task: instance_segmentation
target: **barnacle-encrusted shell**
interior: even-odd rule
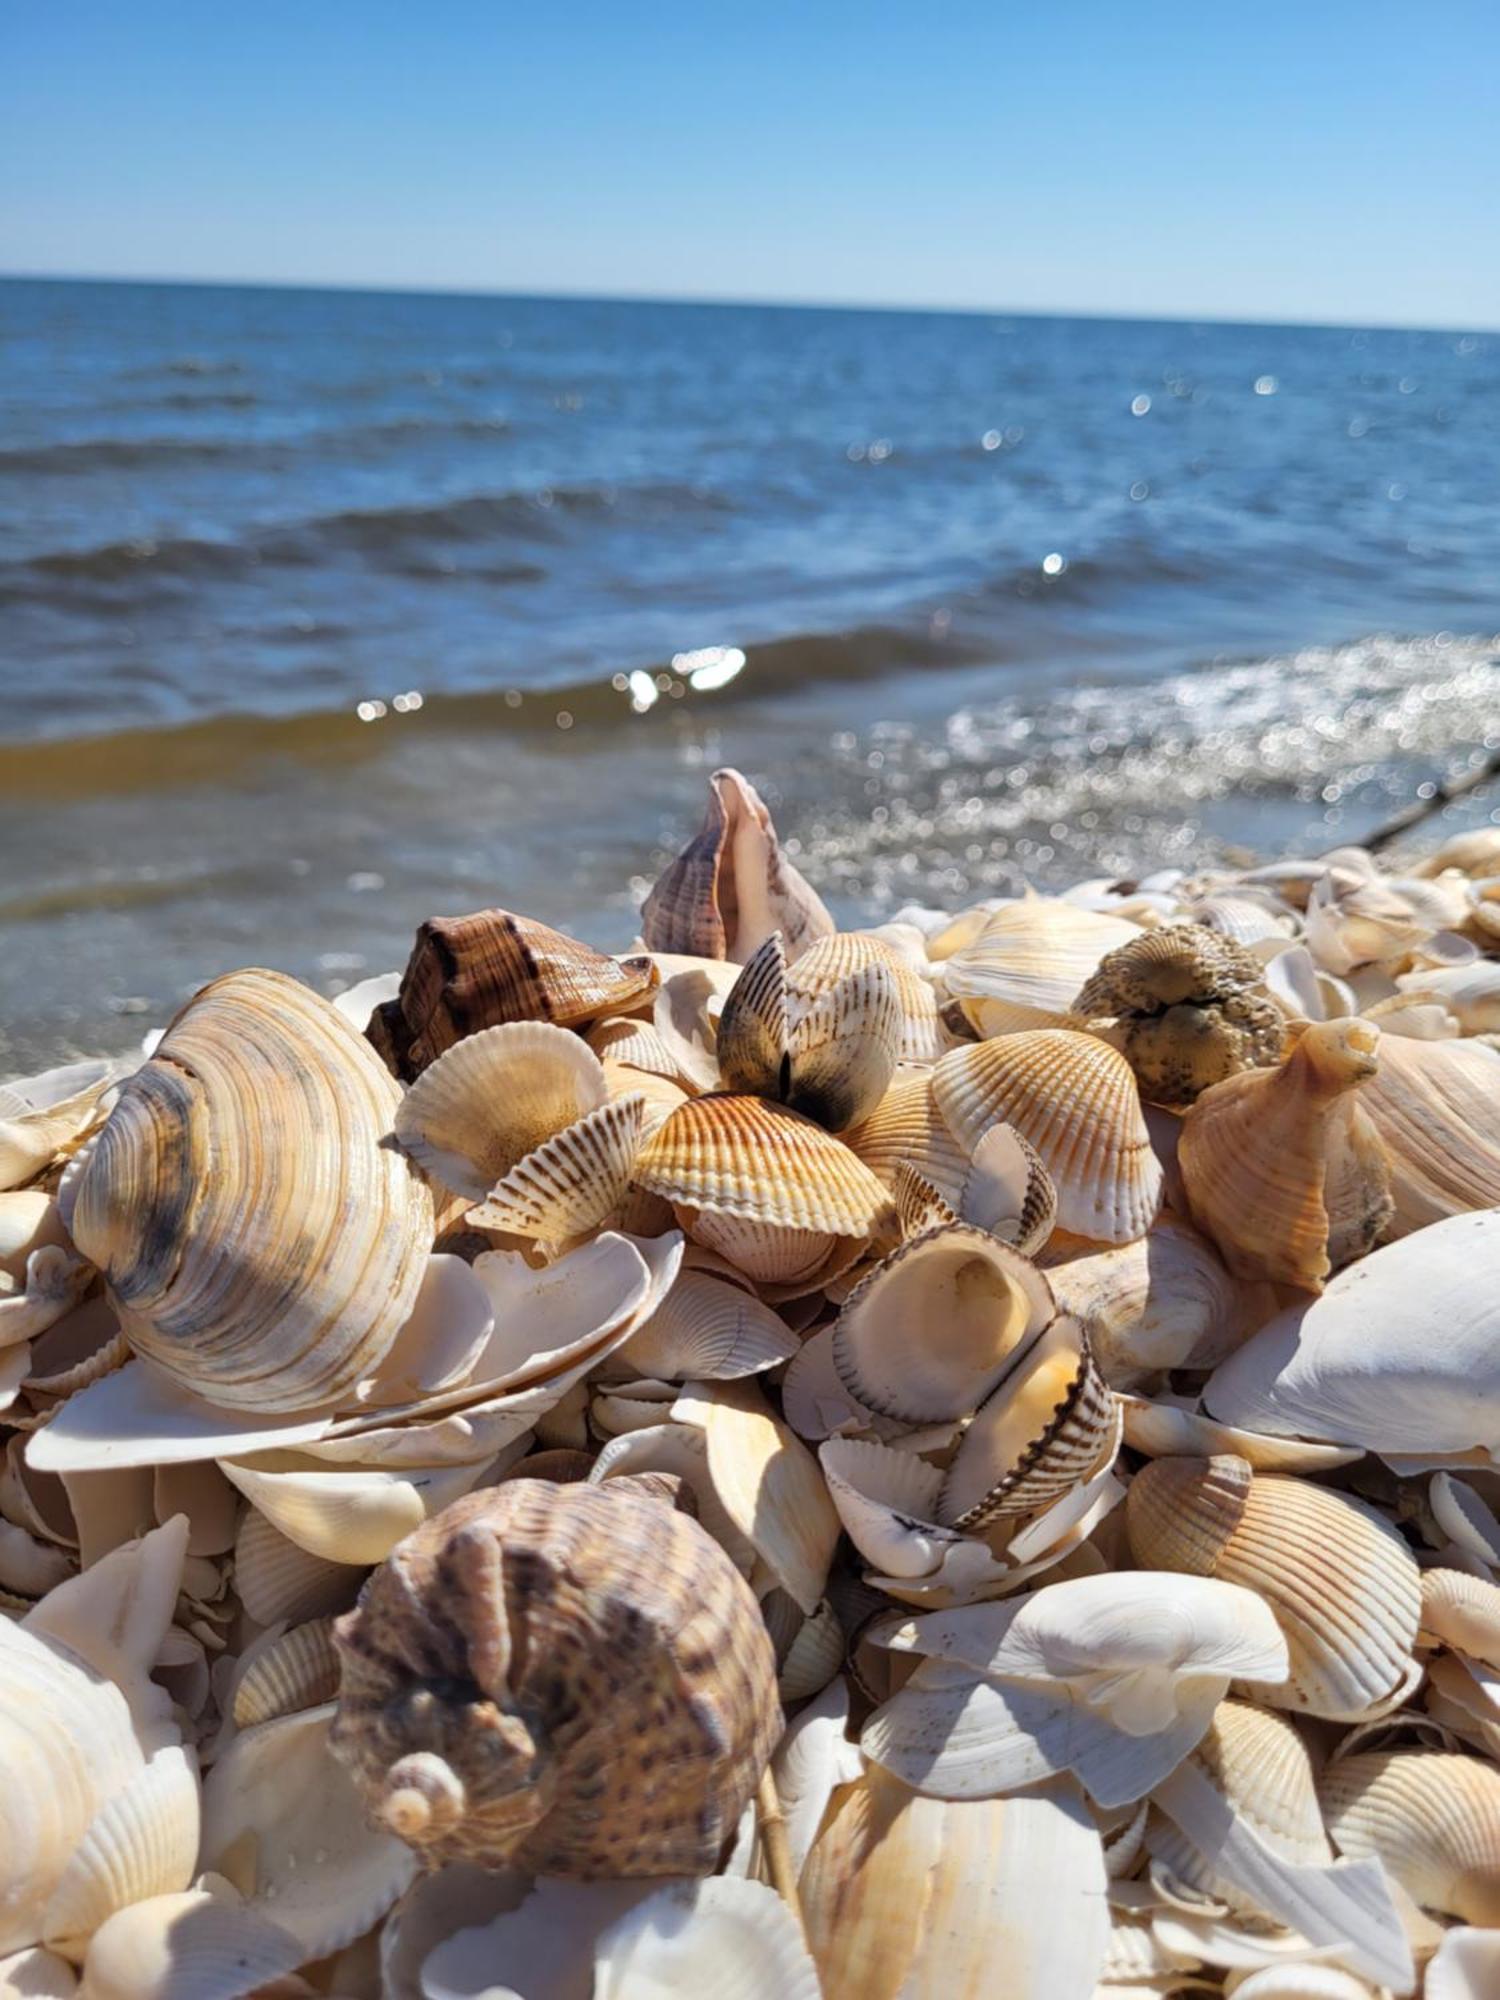
[[[496,908],[461,917],[428,919],[420,928],[396,1000],[376,1010],[368,1033],[399,1076],[409,1079],[462,1038],[500,1023],[543,1020],[568,1029],[637,1006],[656,986],[660,975],[647,956],[613,959],[538,921]]]
[[[642,934],[647,950],[745,962],[774,931],[783,932],[789,959],[795,959],[814,939],[832,933],[836,926],[820,899],[785,855],[763,800],[739,772],[727,767],[712,774],[706,816],[699,831],[656,881],[642,907]]]
[[[1415,1559],[1399,1533],[1377,1512],[1344,1495],[1289,1475],[1253,1474],[1244,1458],[1223,1453],[1212,1458],[1155,1458],[1136,1474],[1127,1496],[1126,1515],[1132,1551],[1142,1565],[1217,1577],[1255,1589],[1270,1605],[1288,1640],[1292,1671],[1286,1686],[1256,1690],[1268,1703],[1330,1718],[1356,1720],[1388,1703],[1416,1678],[1413,1656],[1420,1610],[1420,1578]]]
[[[333,1742],[377,1817],[433,1862],[465,1858],[547,1874],[586,1876],[699,1874],[711,1871],[781,1732],[773,1651],[752,1594],[727,1557],[695,1522],[619,1479],[601,1487],[518,1479],[462,1499],[401,1543],[366,1585],[358,1608],[336,1626],[344,1679]]]
[[[1389,1171],[1380,1138],[1353,1092],[1376,1072],[1380,1033],[1369,1021],[1353,1020],[1309,1025],[1283,1065],[1246,1071],[1215,1085],[1196,1100],[1183,1121],[1177,1157],[1194,1222],[1214,1241],[1232,1272],[1318,1291],[1330,1273],[1371,1249],[1392,1215]]]
[[[1132,1071],[1118,1051],[1092,1036],[1063,1028],[1007,1034],[948,1052],[934,1068],[932,1088],[937,1107],[962,1146],[971,1154],[992,1125],[1008,1122],[1033,1146],[1057,1188],[1057,1226],[1079,1236],[1116,1244],[1144,1235],[1160,1204],[1163,1174],[1151,1147]]]
[[[1480,1926],[1500,1928],[1500,1771],[1486,1759],[1440,1750],[1402,1748],[1361,1752],[1332,1760],[1319,1787],[1328,1827],[1341,1852],[1351,1856],[1376,1855],[1419,1904]]]
[[[105,1126],[70,1169],[60,1198],[65,1220],[81,1252],[102,1270],[132,1347],[215,1405],[310,1411],[348,1394],[388,1351],[414,1303],[431,1247],[434,1211],[426,1184],[388,1140],[400,1095],[360,1036],[328,1002],[280,973],[249,969],[206,986],[177,1016],[151,1059],[128,1079]]]
[[[1197,923],[1145,931],[1107,955],[1077,996],[1073,1010],[1084,1020],[1107,1016],[1116,1019],[1114,1038],[1135,1072],[1143,1098],[1173,1107],[1191,1103],[1206,1087],[1247,1068],[1273,1064],[1280,1059],[1285,1033],[1283,1014],[1262,985],[1262,965],[1232,939]]]

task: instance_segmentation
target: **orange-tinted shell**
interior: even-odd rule
[[[727,1556],[697,1523],[625,1478],[594,1486],[518,1478],[460,1499],[397,1546],[335,1629],[344,1672],[333,1742],[375,1815],[435,1865],[457,1859],[575,1878],[701,1874],[713,1870],[782,1730],[773,1650],[753,1595]]]

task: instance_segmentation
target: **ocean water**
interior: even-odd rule
[[[698,818],[706,770],[734,761],[760,782],[804,868],[847,916],[1094,874],[1356,838],[1419,790],[1500,747],[1500,335],[12,281],[0,298],[0,1073],[81,1049],[124,1047],[213,972],[250,962],[280,965],[329,989],[401,962],[420,918],[499,901],[624,946],[643,885]],[[1497,812],[1487,787],[1450,824]]]

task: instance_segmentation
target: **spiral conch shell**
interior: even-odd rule
[[[697,1524],[629,1477],[598,1486],[517,1479],[459,1500],[400,1544],[366,1585],[358,1608],[335,1627],[344,1673],[333,1743],[377,1817],[433,1863],[465,1859],[538,1873],[581,1877],[703,1874],[712,1870],[782,1731],[772,1646],[750,1590],[723,1551]]]
[[[247,969],[207,985],[175,1018],[151,1059],[125,1082],[110,1119],[66,1174],[59,1205],[78,1249],[103,1272],[130,1345],[185,1387],[217,1405],[303,1412],[333,1403],[371,1372],[411,1311],[431,1247],[434,1208],[426,1183],[388,1142],[400,1094],[360,1036],[327,1001],[280,973]]]
[[[1205,1091],[1185,1117],[1177,1155],[1193,1220],[1215,1243],[1232,1273],[1318,1291],[1329,1274],[1371,1249],[1393,1214],[1389,1167],[1376,1130],[1352,1092],[1376,1072],[1380,1032],[1366,1020],[1317,1023],[1306,1028],[1287,1060],[1275,1069],[1245,1071]]]

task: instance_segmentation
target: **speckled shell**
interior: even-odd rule
[[[397,1075],[409,1080],[456,1042],[482,1029],[507,1022],[544,1021],[567,1029],[638,1006],[657,985],[660,974],[647,957],[614,959],[538,921],[496,908],[461,917],[428,919],[420,928],[396,999],[375,1011],[367,1034]]]
[[[1415,1677],[1413,1654],[1421,1607],[1420,1573],[1405,1540],[1379,1514],[1347,1496],[1289,1475],[1253,1474],[1246,1460],[1230,1453],[1207,1458],[1159,1458],[1138,1471],[1127,1494],[1126,1517],[1132,1553],[1141,1565],[1221,1578],[1254,1589],[1269,1603],[1287,1640],[1292,1670],[1286,1685],[1256,1688],[1256,1697],[1270,1704],[1332,1719],[1357,1720],[1390,1704]]]
[[[1441,1750],[1399,1748],[1358,1753],[1332,1761],[1319,1788],[1329,1829],[1341,1853],[1355,1857],[1375,1855],[1419,1904],[1483,1927],[1500,1927],[1500,1770],[1484,1759]]]
[[[584,1877],[703,1874],[713,1870],[782,1729],[773,1649],[752,1593],[721,1549],[695,1522],[623,1477],[598,1487],[517,1478],[461,1499],[401,1543],[366,1585],[358,1607],[335,1628],[344,1674],[333,1743],[376,1816],[434,1864],[461,1859],[544,1874]]]
[[[1135,1079],[1123,1055],[1095,1037],[1070,1030],[1052,1029],[1010,1034],[948,1052],[933,1070],[933,1097],[948,1126],[970,1155],[992,1125],[1008,1122],[1033,1146],[1056,1186],[1058,1228],[1101,1242],[1128,1242],[1145,1234],[1161,1202],[1162,1174],[1143,1118]]]
[[[389,1140],[400,1094],[355,1030],[327,1001],[280,973],[248,969],[206,986],[176,1017],[152,1058],[125,1081],[111,1117],[65,1177],[59,1204],[79,1250],[102,1271],[131,1347],[219,1407],[307,1411],[336,1402],[375,1368],[412,1309],[431,1247],[434,1209],[427,1183]]]
[[[790,961],[815,940],[832,933],[836,925],[817,895],[785,855],[764,802],[740,772],[727,767],[712,774],[707,808],[701,829],[662,874],[648,894],[642,908],[642,938],[649,951],[745,962],[774,931],[782,931]]]

